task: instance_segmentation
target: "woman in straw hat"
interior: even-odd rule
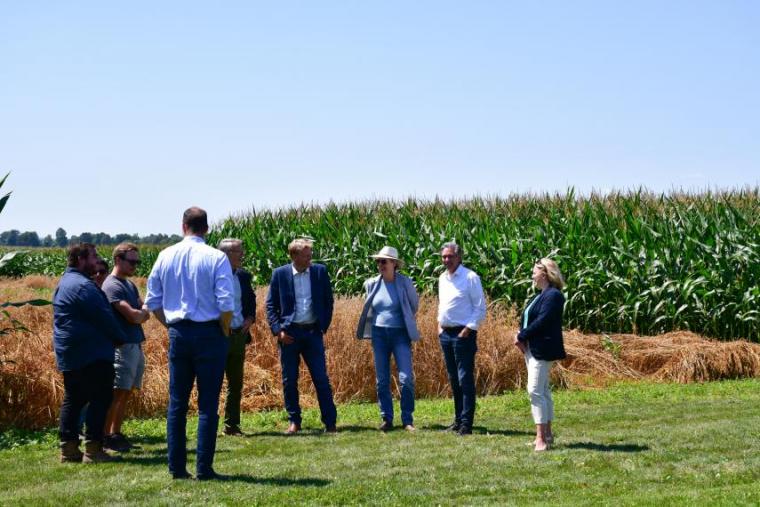
[[[523,313],[520,330],[515,339],[515,345],[524,353],[528,374],[527,390],[530,396],[532,414],[536,427],[535,451],[546,451],[553,442],[552,423],[554,416],[554,407],[550,389],[549,374],[553,362],[566,357],[562,334],[562,318],[565,299],[561,291],[564,286],[564,280],[556,262],[546,257],[537,261],[533,267],[532,278],[534,284],[541,292],[530,301]]]
[[[418,340],[420,336],[415,317],[418,307],[418,296],[412,280],[397,271],[404,264],[399,258],[396,248],[385,246],[376,254],[371,256],[376,262],[379,275],[369,279],[365,283],[366,298],[356,331],[357,339],[371,339],[374,355],[377,394],[382,422],[379,429],[387,432],[393,428],[393,402],[390,389],[390,363],[391,355],[395,358],[401,390],[401,418],[403,427],[408,431],[414,431],[413,419],[414,403],[414,375],[413,371],[411,343]]]

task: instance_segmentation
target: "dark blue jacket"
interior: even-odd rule
[[[241,289],[241,294],[242,314],[244,319],[251,317],[255,320],[256,312],[255,313],[256,301],[256,296],[252,286],[252,275],[247,271],[241,268],[234,271],[234,275],[238,277]]]
[[[100,360],[114,361],[114,346],[127,342],[127,338],[115,317],[105,295],[88,276],[74,268],[67,268],[55,291],[53,300],[54,312],[54,322],[53,343],[58,371],[78,370],[91,363]]]
[[[277,335],[283,330],[287,331],[292,322],[295,312],[295,298],[294,281],[291,263],[278,268],[273,271],[266,303],[267,318],[273,335]],[[327,332],[332,318],[334,301],[331,283],[326,267],[320,264],[312,264],[310,268],[310,277],[313,311],[316,317],[320,328],[323,333]]]
[[[562,330],[562,318],[565,299],[561,291],[551,286],[543,290],[536,298],[528,314],[528,326],[523,328],[523,313],[519,314],[521,327],[518,338],[521,342],[527,342],[532,355],[538,360],[552,361],[566,358],[563,341]]]
[[[244,319],[251,317],[255,323],[256,311],[256,296],[252,286],[252,275],[247,271],[241,268],[234,271],[234,275],[238,278],[241,289],[241,295],[242,315]],[[251,336],[249,332],[246,339],[246,343],[251,343]]]

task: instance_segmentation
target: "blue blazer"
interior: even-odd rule
[[[538,360],[552,361],[566,358],[563,341],[562,330],[562,318],[565,299],[561,291],[554,287],[550,286],[537,295],[528,313],[528,325],[523,328],[523,313],[520,314],[520,331],[517,339],[527,343],[533,356]]]
[[[267,319],[273,335],[277,335],[283,330],[287,331],[295,315],[295,298],[294,281],[291,263],[277,268],[273,271],[266,302]],[[322,333],[326,333],[332,320],[334,300],[331,283],[326,267],[320,264],[312,264],[310,268],[310,279],[313,310]]]

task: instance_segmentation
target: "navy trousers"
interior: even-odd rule
[[[471,429],[474,422],[475,406],[476,400],[474,375],[475,357],[477,349],[477,333],[472,330],[467,338],[461,338],[457,336],[462,328],[454,328],[450,331],[445,331],[439,336],[440,344],[443,354],[455,404],[455,421],[463,427]]]
[[[282,372],[284,401],[290,422],[301,425],[301,411],[298,388],[300,358],[303,357],[311,376],[316,391],[323,424],[328,427],[336,425],[337,414],[326,366],[325,350],[322,333],[318,330],[308,330],[291,328],[286,332],[295,339],[294,343],[287,345],[279,343]]]
[[[186,425],[188,406],[193,383],[197,381],[198,401],[198,439],[196,455],[196,474],[201,477],[212,472],[219,418],[218,413],[219,397],[223,378],[228,346],[228,342],[217,321],[198,323],[187,321],[181,321],[169,326],[169,401],[167,421],[167,432],[169,471],[174,474],[182,474],[186,469],[187,456],[186,441]]]

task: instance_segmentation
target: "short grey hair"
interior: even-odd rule
[[[463,251],[462,247],[455,242],[451,241],[452,242],[447,242],[443,244],[440,250],[441,252],[445,249],[451,249],[454,253],[456,255],[460,258],[464,257],[463,256]]]
[[[313,248],[314,241],[309,238],[300,237],[302,238],[297,238],[290,242],[288,246],[288,252],[291,258],[296,254],[301,252],[305,248]]]
[[[220,241],[217,248],[223,252],[228,253],[234,249],[243,247],[243,243],[242,240],[235,238],[225,238]]]

